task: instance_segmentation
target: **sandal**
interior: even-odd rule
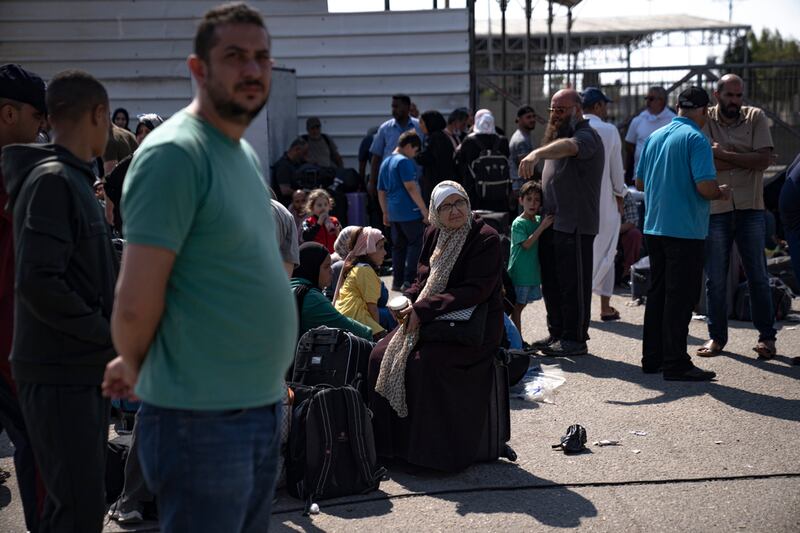
[[[763,360],[769,360],[774,358],[777,354],[774,340],[766,340],[762,341],[759,341],[753,349],[758,355],[758,359]]]
[[[601,321],[612,321],[619,320],[620,316],[619,311],[612,307],[612,313],[610,314],[604,315],[602,314],[600,315]]]
[[[696,355],[702,357],[712,357],[717,356],[722,354],[724,346],[722,346],[713,340],[709,340],[701,347],[696,350]]]

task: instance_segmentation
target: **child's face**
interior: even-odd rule
[[[385,239],[381,239],[376,245],[376,251],[367,255],[373,264],[379,267],[382,265],[386,255],[385,244]]]
[[[299,213],[303,212],[305,210],[305,206],[307,199],[305,193],[294,193],[292,200],[292,205],[295,211]]]
[[[321,197],[322,198],[317,198],[314,202],[312,206],[312,211],[314,215],[318,216],[324,213],[328,213],[330,210],[330,203],[327,198]]]
[[[526,214],[530,215],[534,215],[538,214],[541,204],[541,195],[538,193],[529,193],[518,200],[523,209]]]

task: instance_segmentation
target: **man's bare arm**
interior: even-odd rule
[[[696,183],[696,189],[703,198],[707,200],[717,200],[722,199],[727,201],[730,197],[730,192],[727,185],[719,186],[717,180],[705,180],[700,182]]]
[[[520,163],[518,172],[519,176],[525,179],[531,178],[534,174],[534,170],[537,163],[542,160],[551,159],[560,159],[577,156],[579,149],[578,144],[573,140],[569,138],[557,140],[545,146],[536,149],[523,158]]]
[[[116,289],[115,303],[111,322],[114,345],[127,365],[138,371],[146,355],[164,311],[167,283],[176,257],[175,253],[164,248],[133,244],[127,244],[123,253],[122,266]]]

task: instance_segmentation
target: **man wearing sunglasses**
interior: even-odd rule
[[[664,87],[654,86],[649,88],[645,101],[646,107],[640,114],[631,120],[625,139],[626,154],[625,159],[625,176],[627,184],[633,184],[635,170],[638,164],[642,149],[646,140],[653,132],[669,123],[676,114],[670,109],[666,107],[667,101],[667,95]]]

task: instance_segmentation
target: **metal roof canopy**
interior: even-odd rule
[[[567,32],[567,17],[554,18],[552,29],[553,38],[563,42],[570,33],[570,49],[573,53],[586,48],[597,47],[616,47],[636,44],[656,35],[677,32],[707,32],[723,34],[749,30],[750,25],[729,23],[724,21],[686,15],[655,15],[657,16],[590,18],[574,18],[571,31]],[[501,39],[500,21],[492,20],[490,33],[488,20],[475,20],[476,28],[477,50],[482,51],[488,48],[487,43],[491,35],[493,41]],[[546,17],[533,18],[531,22],[531,50],[545,51],[548,31]],[[525,40],[527,22],[523,19],[510,19],[506,21],[506,35],[508,40]],[[508,52],[522,51],[523,46],[514,46],[510,41],[507,46]],[[492,47],[498,50],[501,45]],[[565,48],[557,46],[556,50]]]

